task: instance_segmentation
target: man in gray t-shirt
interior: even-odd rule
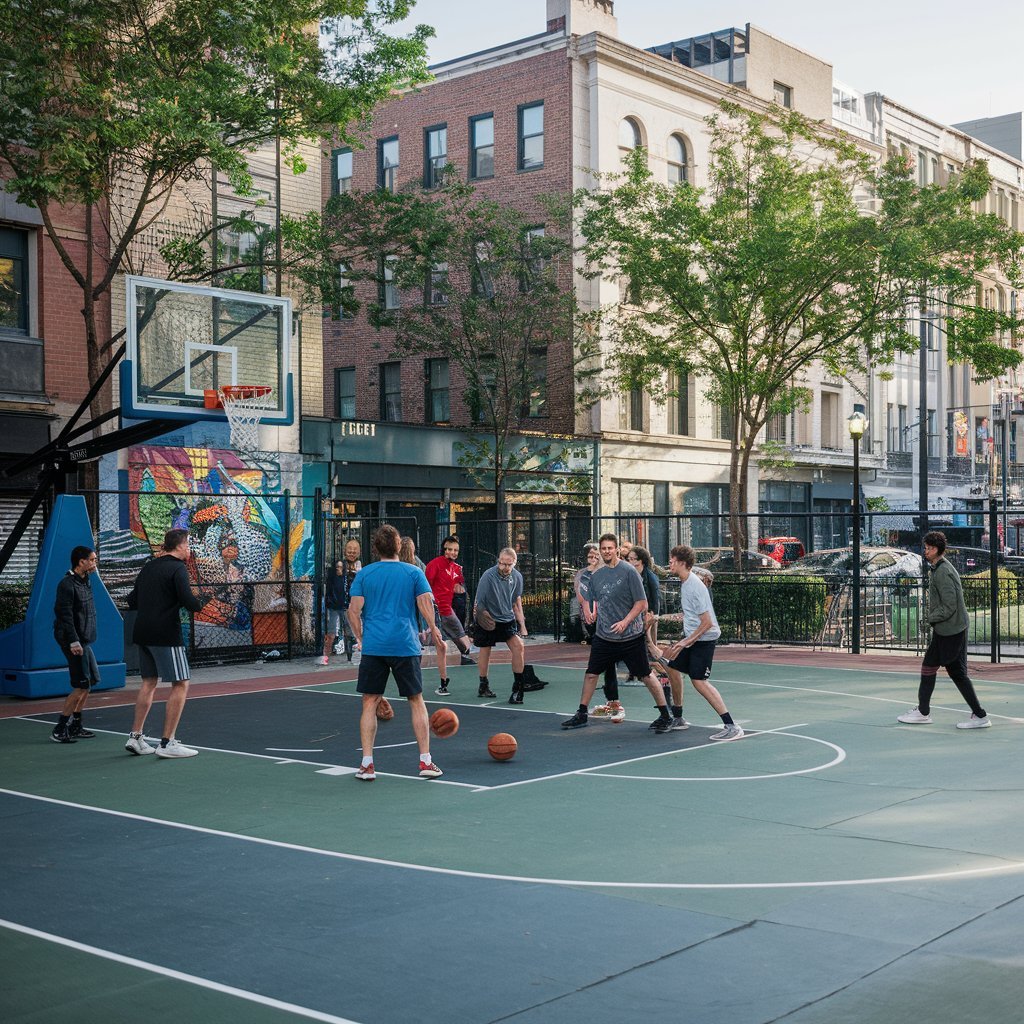
[[[589,588],[589,600],[581,605],[581,613],[588,624],[596,623],[596,633],[592,643],[578,711],[561,725],[565,730],[588,726],[590,700],[593,696],[598,677],[622,660],[632,676],[642,679],[654,698],[660,714],[650,728],[658,733],[671,731],[672,723],[662,687],[650,666],[644,636],[644,613],[647,609],[647,601],[639,574],[627,563],[619,559],[618,538],[606,533],[600,538],[599,549],[603,564],[592,575]],[[604,684],[607,703],[594,709],[594,718],[620,723],[625,719],[625,710],[618,699],[617,680]]]
[[[505,643],[511,654],[514,681],[509,703],[523,704],[525,656],[524,638],[527,631],[522,603],[523,577],[516,568],[517,554],[513,548],[507,546],[499,554],[497,564],[483,573],[477,586],[473,608],[473,638],[480,650],[478,658],[479,684],[478,697],[493,697],[487,676],[492,648],[498,643]]]

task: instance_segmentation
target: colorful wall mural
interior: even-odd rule
[[[247,456],[229,449],[148,445],[134,447],[123,453],[115,491],[101,492],[99,550],[106,580],[126,595],[141,565],[160,548],[165,531],[173,527],[188,529],[192,540],[191,577],[205,604],[193,618],[194,632],[189,638],[196,648],[216,649],[306,643],[312,639],[312,583],[315,553],[311,525],[303,516],[303,501],[280,490],[281,479],[301,478],[300,456]],[[280,463],[295,459],[294,474]]]

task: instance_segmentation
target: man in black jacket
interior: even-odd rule
[[[70,554],[71,570],[58,582],[54,610],[54,636],[68,663],[72,690],[66,700],[58,721],[51,734],[53,742],[65,744],[73,743],[78,739],[92,738],[96,735],[82,725],[82,712],[92,685],[100,680],[98,664],[91,645],[97,638],[96,612],[89,577],[97,568],[97,556],[94,550],[85,546],[75,546]]]
[[[181,631],[180,610],[200,611],[202,603],[193,593],[185,563],[191,555],[188,533],[182,529],[173,529],[166,532],[162,548],[162,555],[146,563],[140,572],[128,601],[129,607],[138,611],[132,638],[139,649],[142,684],[137,697],[133,727],[125,746],[128,752],[138,755],[156,753],[159,757],[176,758],[195,756],[199,751],[182,745],[174,736],[186,700],[190,673]],[[171,692],[165,705],[164,724],[160,745],[155,748],[144,739],[143,728],[153,700],[158,679],[171,683]]]

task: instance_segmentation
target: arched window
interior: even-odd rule
[[[620,152],[620,158],[624,158],[632,151],[643,146],[641,130],[637,121],[632,118],[625,118],[620,123],[618,137],[618,144]]]
[[[668,178],[669,184],[674,185],[688,181],[688,167],[689,161],[687,144],[684,138],[678,134],[674,134],[669,137],[667,154],[668,166]]]

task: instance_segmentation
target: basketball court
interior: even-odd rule
[[[887,1021],[911,1016],[953,1021],[1016,1021],[1024,991],[1018,945],[1024,921],[1024,822],[1020,814],[1024,696],[1020,670],[971,665],[994,729],[957,731],[962,712],[951,683],[940,683],[931,726],[899,726],[894,716],[915,702],[916,661],[894,658],[819,657],[810,652],[720,652],[714,677],[747,737],[731,744],[707,741],[718,720],[692,690],[686,694],[687,731],[656,735],[645,728],[655,715],[645,690],[623,687],[628,721],[565,732],[559,724],[579,703],[581,648],[564,645],[530,649],[539,675],[551,684],[509,707],[510,669],[492,665],[493,701],[477,701],[475,669],[452,669],[451,697],[428,696],[429,708],[453,707],[462,723],[455,737],[431,742],[443,778],[419,780],[406,704],[394,698],[395,718],[379,727],[374,783],[357,782],[359,701],[348,669],[195,687],[179,732],[202,756],[177,763],[129,756],[122,750],[133,693],[109,694],[88,719],[98,738],[68,748],[46,742],[53,714],[34,704],[0,705],[4,896],[0,998],[6,1020],[355,1021],[359,1024],[608,1021]],[[489,759],[486,739],[502,730],[516,735],[520,749],[508,763]]]

